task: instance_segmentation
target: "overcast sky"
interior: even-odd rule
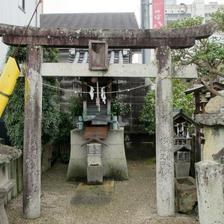
[[[63,12],[67,13],[88,12],[130,12],[139,11],[140,9],[140,1],[142,0],[44,0],[44,12],[47,13],[63,13]],[[187,3],[191,3],[193,1],[191,0],[183,0],[179,2]]]
[[[140,15],[140,1],[142,0],[43,0],[44,4],[44,13],[70,13],[97,12],[135,12],[138,19],[139,19]],[[187,4],[192,3],[193,0],[177,0],[178,3],[183,3]],[[214,0],[204,0],[207,2],[216,1]],[[218,0],[219,2],[223,2],[223,0]]]

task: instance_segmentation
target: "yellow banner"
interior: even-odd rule
[[[16,84],[18,78],[20,73],[20,70],[15,58],[11,57],[9,57],[7,62],[0,77],[0,118],[1,118],[9,99],[8,99],[11,94],[12,94]]]

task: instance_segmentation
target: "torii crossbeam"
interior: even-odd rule
[[[211,23],[192,28],[161,30],[148,29],[144,30],[138,29],[139,30],[119,29],[74,29],[60,28],[56,29],[42,28],[29,28],[27,32],[25,27],[0,24],[0,34],[3,38],[3,43],[11,45],[19,45],[17,44],[26,45],[44,46],[53,47],[77,47],[81,48],[88,47],[89,40],[105,40],[110,48],[129,48],[133,49],[156,48],[159,46],[168,46],[173,49],[193,47],[196,39],[207,38],[213,33],[216,27]]]
[[[0,24],[0,34],[5,44],[12,45],[19,45],[28,46],[28,59],[27,57],[28,70],[25,76],[26,82],[29,86],[26,90],[25,108],[24,135],[24,196],[23,200],[24,216],[28,218],[35,218],[40,216],[40,202],[41,184],[40,180],[41,172],[40,164],[41,158],[41,127],[42,105],[42,77],[40,73],[41,69],[41,46],[54,47],[77,47],[79,48],[88,47],[89,40],[105,40],[110,48],[120,48],[141,49],[150,48],[157,49],[158,74],[156,78],[157,87],[156,88],[156,154],[157,210],[158,214],[162,216],[174,215],[175,211],[174,200],[174,167],[173,144],[173,119],[171,62],[170,49],[189,48],[195,44],[195,40],[208,37],[214,33],[216,29],[215,24],[207,24],[191,28],[165,30],[104,30],[96,29],[92,30],[86,29],[81,29],[77,30],[62,28],[55,29],[37,28],[29,28],[26,33],[26,27],[14,26],[4,24]]]

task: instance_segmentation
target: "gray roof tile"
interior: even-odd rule
[[[43,28],[59,28],[63,27],[77,29],[83,28],[92,29],[139,29],[136,18],[134,13],[78,13],[70,14],[72,13],[69,14],[42,14],[40,18],[40,26]]]

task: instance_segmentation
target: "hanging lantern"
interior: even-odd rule
[[[2,115],[7,104],[9,100],[9,96],[12,94],[16,84],[16,82],[18,78],[20,73],[20,69],[14,57],[9,57],[7,62],[0,77],[0,119]]]

